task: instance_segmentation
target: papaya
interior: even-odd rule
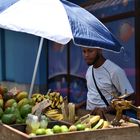
[[[0,118],[1,118],[3,114],[3,110],[0,106]]]
[[[15,123],[16,119],[16,115],[14,114],[3,114],[1,120],[3,121],[1,122],[9,125]]]
[[[6,101],[10,99],[14,99],[15,97],[14,93],[13,93],[9,91],[7,93],[3,94],[3,98],[5,102]]]
[[[26,105],[21,106],[20,110],[20,114],[22,118],[26,118],[28,114],[32,112],[32,106],[28,104],[24,104]]]
[[[3,108],[4,103],[3,99],[0,99],[0,107]]]
[[[3,97],[0,93],[0,99],[3,99]]]
[[[8,92],[8,89],[6,87],[2,86],[0,86],[0,94],[2,95]]]
[[[16,120],[16,124],[21,124],[25,123],[25,120],[21,118],[17,118]]]
[[[4,112],[4,114],[14,114],[15,110],[15,108],[13,107],[7,107]]]

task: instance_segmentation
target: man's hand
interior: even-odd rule
[[[97,107],[95,109],[91,111],[91,114],[94,115],[99,115],[101,118],[106,120],[105,113],[107,112],[106,109],[107,108],[103,108]]]
[[[100,117],[106,120],[105,114],[107,113],[114,114],[115,114],[115,109],[111,107],[113,106],[107,106],[109,107],[102,107],[104,108],[98,107],[97,107],[93,110],[91,112],[92,115],[100,115]]]

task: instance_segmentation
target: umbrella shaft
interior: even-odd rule
[[[41,52],[43,44],[43,42],[44,38],[42,38],[41,37],[39,46],[36,60],[34,70],[31,84],[29,93],[28,98],[32,98],[31,97],[33,90],[34,85],[36,77],[37,70],[39,62]]]

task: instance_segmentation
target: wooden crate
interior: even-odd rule
[[[72,132],[56,134],[48,136],[46,135],[33,137],[29,137],[28,135],[24,133],[25,131],[25,125],[16,125],[10,126],[3,124],[1,124],[0,127],[0,140],[140,140],[140,128],[137,126],[125,127],[117,128],[113,128],[103,129],[91,131],[82,131]]]

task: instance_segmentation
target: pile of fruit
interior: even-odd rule
[[[34,104],[34,102],[30,99],[28,99],[28,93],[24,91],[18,91],[17,89],[13,89],[9,91],[8,92],[7,88],[0,86],[0,118],[3,124],[4,123],[10,125],[10,124],[14,124],[25,123],[26,118],[29,113],[31,113],[32,109],[32,107]]]
[[[53,116],[48,115],[48,117],[49,117],[53,119],[54,116],[55,120],[62,120],[63,119],[63,115],[59,113],[58,112],[61,112],[61,105],[63,103],[63,97],[60,94],[59,92],[52,92],[45,95],[44,95],[40,93],[36,93],[32,95],[31,99],[28,98],[28,93],[26,91],[21,91],[16,88],[13,88],[13,89],[9,90],[6,87],[0,86],[0,119],[2,121],[2,123],[4,123],[10,125],[10,124],[25,123],[27,115],[32,112],[32,109],[37,104],[45,100],[45,99],[49,99],[51,101],[51,105],[49,107],[44,110],[44,112],[42,112],[42,114],[45,113],[49,110],[49,113],[52,114],[53,111]],[[54,110],[57,110],[58,112],[55,111],[56,115],[54,115]]]
[[[78,121],[74,124],[70,126],[64,124],[60,125],[55,124],[57,125],[55,125],[51,128],[48,127],[44,128],[39,128],[34,132],[29,134],[30,136],[43,135],[52,135],[58,133],[74,132],[75,131],[92,131],[97,129],[101,129],[108,128],[110,127],[110,123],[109,122],[102,119],[101,119],[99,115],[94,115],[96,116],[90,116],[86,119],[81,122],[82,121]]]
[[[40,93],[34,93],[31,98],[32,98],[33,101],[37,103],[41,102],[42,101],[45,99],[47,99],[51,100],[52,103],[51,104],[50,109],[60,109],[61,107],[62,102],[63,104],[63,99],[62,95],[58,92],[51,92],[49,93],[44,95]]]
[[[31,136],[45,135],[51,135],[65,133],[81,131],[92,131],[100,129],[103,129],[114,128],[114,126],[111,125],[111,123],[99,117],[101,116],[97,115],[92,116],[94,115],[92,115],[86,114],[90,116],[89,117],[81,121],[80,119],[75,123],[71,125],[67,125],[62,123],[61,125],[56,124],[51,127],[51,129],[48,125],[46,128],[42,128],[40,127],[33,132],[28,135]],[[119,127],[123,126],[123,127],[127,126],[131,125],[129,126],[134,126],[135,124],[128,122],[123,121],[125,120],[120,120],[122,121],[122,125],[120,126],[115,126],[115,127]]]
[[[33,94],[31,98],[32,98],[32,99],[35,103],[36,104],[41,102],[46,99],[49,99],[51,101],[51,105],[42,112],[44,114],[48,117],[54,120],[63,120],[63,115],[61,110],[61,106],[63,102],[63,98],[61,94],[58,92],[51,92],[49,93],[44,95],[39,93],[37,93]]]

